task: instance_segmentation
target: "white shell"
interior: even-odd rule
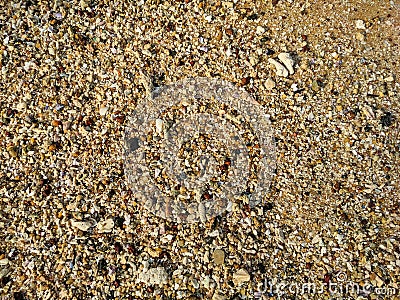
[[[71,221],[71,226],[79,229],[83,231],[87,231],[88,229],[92,227],[96,224],[94,220],[82,221],[77,221],[73,219]]]
[[[168,275],[166,271],[163,267],[159,267],[155,268],[151,268],[147,270],[143,270],[143,272],[139,274],[137,281],[142,282],[146,284],[155,284],[160,285],[166,283],[168,279]]]
[[[109,107],[103,106],[99,109],[99,112],[102,117],[103,116],[107,114],[108,108]]]
[[[241,269],[237,271],[237,272],[233,274],[233,282],[237,285],[239,285],[250,280],[250,276],[248,272],[244,269]]]
[[[200,220],[205,223],[207,221],[205,207],[203,203],[201,201],[198,206],[198,212]]]
[[[99,222],[97,225],[98,231],[100,233],[111,232],[114,226],[114,222],[113,219],[107,219],[107,220]]]
[[[156,119],[156,129],[157,133],[162,133],[163,129],[163,120],[161,119]]]
[[[274,59],[270,58],[269,57],[268,62],[274,65],[276,69],[276,72],[277,76],[286,77],[289,75],[288,70],[280,63]]]
[[[293,65],[294,67],[294,62],[289,53],[280,53],[278,56],[278,57],[282,62],[285,66],[291,75],[295,73],[294,72]]]
[[[265,85],[264,83],[266,89],[268,90],[272,90],[276,85],[274,81],[270,78],[269,78],[265,81]]]
[[[4,266],[8,264],[9,264],[9,260],[6,258],[2,259],[0,261],[0,266]]]

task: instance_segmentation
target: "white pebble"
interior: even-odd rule
[[[114,221],[111,219],[107,219],[107,220],[99,222],[97,225],[98,232],[101,233],[111,232],[114,226]]]
[[[240,269],[240,270],[233,274],[233,282],[237,285],[239,285],[250,280],[250,276],[248,272],[244,269]]]
[[[156,119],[156,132],[158,133],[162,133],[163,129],[163,120],[161,119]]]
[[[257,34],[260,35],[261,35],[265,33],[265,28],[261,26],[257,26],[256,31]]]
[[[27,106],[26,102],[21,102],[17,105],[17,109],[20,110],[24,110],[28,107]]]
[[[366,29],[365,24],[366,23],[362,20],[356,20],[356,28],[359,29]]]
[[[103,116],[107,114],[108,108],[109,107],[102,106],[99,111],[100,115]]]
[[[203,203],[201,201],[198,206],[198,211],[199,217],[201,221],[201,222],[205,223],[207,221],[205,207]]]
[[[95,222],[93,220],[85,221],[77,221],[73,219],[71,221],[71,226],[79,229],[83,231],[87,231],[90,228],[95,225]]]
[[[270,78],[269,78],[265,81],[265,85],[264,83],[266,89],[269,90],[273,90],[271,89],[275,88],[276,85],[274,81]]]
[[[0,260],[0,266],[4,266],[8,264],[9,262],[10,261],[6,258],[4,258]]]
[[[158,267],[156,268],[152,268],[145,271],[139,274],[138,279],[139,282],[142,282],[150,285],[155,284],[159,285],[167,283],[168,277],[168,275],[164,267]]]

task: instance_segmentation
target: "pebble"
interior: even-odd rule
[[[108,111],[108,107],[106,106],[102,106],[101,108],[100,106],[99,113],[101,116],[105,116],[106,115]]]
[[[163,132],[163,120],[161,119],[156,119],[156,132],[160,134],[161,133]]]
[[[53,127],[57,127],[63,124],[62,123],[60,120],[59,120],[54,120],[53,119],[52,124]]]
[[[364,21],[359,19],[360,20],[356,20],[355,23],[355,25],[357,29],[365,30],[366,29],[365,24],[365,22]]]
[[[213,295],[212,300],[226,300],[227,298],[223,295],[219,294],[221,293],[215,292]]]
[[[265,28],[261,26],[257,26],[256,31],[257,34],[260,35],[264,34],[266,30],[265,29]]]
[[[97,223],[97,228],[99,233],[104,233],[111,232],[113,230],[114,226],[114,220],[112,219],[108,219]]]
[[[96,225],[96,222],[93,220],[83,221],[79,221],[72,219],[71,220],[71,226],[79,229],[83,231],[87,231],[92,227]]]
[[[265,82],[265,84],[264,84],[266,89],[268,90],[272,90],[276,86],[275,82],[272,78],[268,78]]]
[[[233,280],[234,284],[239,285],[243,284],[242,283],[250,281],[250,276],[248,272],[244,269],[241,269],[239,270],[233,274]]]
[[[360,32],[356,32],[355,35],[356,39],[360,41],[364,41],[365,40],[365,36],[364,34]]]
[[[394,77],[393,76],[389,76],[383,79],[387,82],[393,82],[394,81]]]
[[[25,110],[27,107],[27,103],[25,102],[20,102],[19,104],[18,102],[17,109],[20,110]]]
[[[143,283],[147,285],[161,285],[167,283],[168,278],[168,274],[165,269],[164,267],[157,267],[155,268],[151,268],[147,270],[144,271],[138,275],[138,281]]]
[[[16,158],[18,155],[17,150],[16,152],[16,147],[14,146],[9,146],[8,145],[7,150],[10,156]]]
[[[220,265],[224,264],[225,257],[225,253],[224,251],[220,249],[216,249],[213,253],[213,257],[214,261],[215,264]]]
[[[0,266],[5,266],[9,264],[9,260],[6,258],[2,258],[4,259],[0,259]]]
[[[319,81],[313,80],[312,83],[312,87],[311,85],[312,90],[316,92],[320,90],[320,86],[318,82]]]
[[[204,204],[201,201],[198,206],[198,210],[200,221],[204,223],[207,221],[206,212]]]

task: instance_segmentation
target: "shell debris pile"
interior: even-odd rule
[[[262,1],[199,1],[56,1],[2,1],[0,8],[0,299],[316,299],[341,298],[396,299],[400,294],[400,214],[399,199],[400,173],[399,12],[396,1],[331,0],[301,1],[266,0]],[[221,78],[246,91],[261,105],[270,118],[277,150],[277,166],[270,188],[259,205],[251,207],[244,200],[230,203],[226,212],[207,220],[203,207],[199,208],[201,222],[189,224],[166,221],[146,209],[127,185],[123,159],[124,133],[132,112],[154,90],[183,79],[198,77]],[[361,287],[370,286],[369,294],[294,294],[292,289],[274,290],[283,284],[304,284],[355,283]],[[159,134],[167,130],[164,118],[155,124]],[[162,179],[162,167],[153,165],[154,175]],[[138,140],[132,140],[132,149],[140,146]],[[183,190],[182,186],[168,192]]]

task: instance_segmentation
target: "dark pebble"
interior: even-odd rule
[[[394,117],[391,112],[387,112],[381,117],[380,121],[382,126],[387,127],[391,126],[393,124],[394,118]]]

